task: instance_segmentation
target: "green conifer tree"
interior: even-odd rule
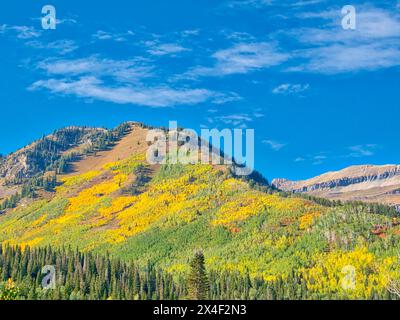
[[[193,260],[191,261],[190,266],[191,270],[188,279],[188,293],[189,299],[194,300],[204,300],[208,298],[209,290],[209,283],[205,267],[205,260],[204,255],[202,251],[196,251]]]

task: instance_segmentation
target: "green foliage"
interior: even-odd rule
[[[160,169],[153,178],[152,182],[156,183],[166,179],[172,179],[181,176],[185,171],[185,166],[179,163],[175,164],[170,164],[162,165]]]
[[[194,256],[190,264],[190,272],[188,278],[188,295],[189,299],[194,300],[204,300],[208,298],[209,290],[209,285],[208,278],[206,273],[205,264],[205,260],[204,255],[202,251],[197,251]]]
[[[149,169],[145,166],[143,165],[139,165],[134,169],[135,179],[133,183],[132,183],[127,187],[123,190],[123,193],[131,195],[137,195],[141,193],[144,189],[145,185],[151,180],[150,173]]]
[[[1,285],[0,286],[0,300],[15,300],[18,298],[19,294],[19,288],[15,287],[15,285],[11,278],[9,280]]]
[[[27,247],[26,248],[5,246],[0,249],[0,280],[5,281],[0,292],[0,299],[61,299],[65,300],[88,299],[93,300],[104,299],[126,299],[130,300],[139,299],[177,299],[186,294],[184,281],[179,284],[173,282],[172,275],[168,274],[148,263],[145,268],[140,269],[134,264],[111,258],[109,255],[103,256],[80,252],[66,248],[55,250],[50,247],[35,249]],[[42,274],[42,268],[46,265],[54,266],[56,274],[56,281],[54,289],[46,289],[42,287],[42,282],[46,273]],[[13,281],[18,284],[19,290],[14,286]]]
[[[224,271],[211,271],[206,275],[204,267],[204,258],[201,253],[196,255],[191,264],[193,272],[186,277],[174,275],[159,268],[149,261],[142,267],[133,262],[125,262],[110,256],[79,252],[70,248],[55,249],[49,246],[44,248],[16,247],[6,246],[0,246],[0,300],[28,299],[33,300],[104,300],[108,299],[123,300],[153,300],[200,299],[208,298],[217,300],[232,299],[307,299],[312,295],[307,291],[304,280],[294,273],[272,282],[268,282],[259,277],[251,278],[248,273],[243,273]],[[44,289],[41,284],[47,273],[42,273],[42,268],[46,265],[54,266],[56,274],[56,281],[54,289]],[[395,298],[389,294],[388,298]]]

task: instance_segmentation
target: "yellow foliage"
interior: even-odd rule
[[[109,163],[103,166],[103,170],[110,170],[117,173],[117,172],[121,172],[127,174],[132,172],[134,168],[141,164],[143,164],[146,159],[146,155],[144,154],[136,154],[124,160]]]
[[[29,241],[18,244],[21,246],[22,250],[23,249],[28,246],[28,247],[32,247],[37,245],[41,242],[43,241],[43,237],[39,237],[35,238]]]
[[[250,190],[249,191],[240,193],[230,199],[220,207],[216,219],[212,221],[212,225],[219,225],[232,226],[234,223],[242,221],[252,216],[266,212],[270,209],[284,212],[289,211],[295,211],[304,207],[305,201],[298,198],[283,198],[276,195],[270,195],[256,191]],[[309,209],[313,209],[311,206]]]
[[[97,184],[89,188],[82,191],[75,197],[69,199],[70,203],[65,213],[70,213],[79,211],[83,210],[86,211],[92,209],[106,196],[118,190],[127,179],[127,175],[121,173],[114,176],[112,180]]]
[[[48,215],[44,214],[41,216],[30,224],[32,225],[30,226],[35,227],[39,225],[45,221],[47,217],[47,216]]]
[[[360,247],[348,252],[342,251],[334,251],[324,255],[320,255],[315,266],[309,269],[303,269],[303,275],[307,283],[307,288],[320,294],[336,294],[340,297],[345,298],[359,298],[368,299],[373,291],[378,291],[386,288],[387,282],[391,275],[391,269],[395,261],[393,258],[387,258],[382,261],[377,260],[373,253],[369,252],[366,247]]]
[[[56,187],[56,191],[59,192],[66,190],[71,187],[90,181],[102,173],[99,171],[90,171],[83,174],[73,176],[65,177],[61,178],[62,185],[58,187]]]
[[[308,229],[312,224],[315,218],[320,216],[320,212],[310,212],[312,213],[308,213],[300,217],[300,223],[299,228],[305,230],[303,229]]]

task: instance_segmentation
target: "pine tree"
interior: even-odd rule
[[[208,298],[209,290],[209,283],[205,267],[205,260],[204,255],[202,251],[196,251],[193,260],[191,261],[190,266],[191,270],[188,279],[188,289],[189,299],[194,300],[204,300]]]

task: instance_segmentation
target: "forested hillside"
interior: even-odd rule
[[[400,223],[392,211],[354,203],[332,203],[273,191],[258,174],[249,179],[240,179],[232,174],[229,167],[206,165],[149,165],[145,158],[146,143],[144,138],[148,129],[138,125],[131,125],[112,147],[71,160],[69,173],[55,172],[45,194],[38,193],[36,197],[27,196],[23,204],[5,211],[0,217],[0,240],[3,244],[1,271],[3,280],[12,279],[25,290],[24,297],[34,297],[103,299],[107,298],[142,299],[150,298],[183,299],[188,295],[187,278],[190,271],[190,262],[196,250],[203,250],[210,287],[210,298],[307,299],[371,299],[394,298],[396,294],[390,294],[391,286],[400,280],[400,267],[398,254],[400,247]],[[38,286],[38,268],[43,264],[55,264],[63,276],[59,281],[59,289],[50,293],[41,292]],[[112,271],[109,278],[104,279],[100,271],[110,264]],[[73,277],[68,270],[74,266],[80,271]],[[119,275],[113,281],[115,271]]]

